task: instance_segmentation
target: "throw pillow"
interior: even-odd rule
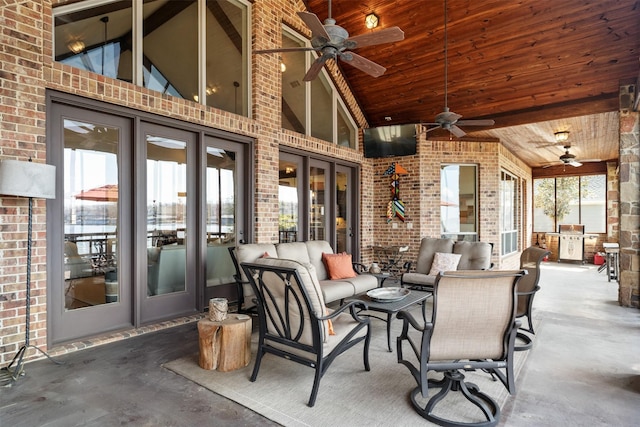
[[[429,275],[437,275],[441,272],[452,271],[456,270],[462,254],[444,253],[436,252],[434,257]]]
[[[336,335],[335,332],[332,321],[331,319],[328,319],[327,322],[328,335]],[[325,307],[325,316],[331,314],[331,313],[327,307]]]
[[[356,273],[353,268],[352,261],[352,255],[345,252],[338,254],[333,254],[323,253],[322,258],[328,273],[330,280],[336,280],[356,277]]]

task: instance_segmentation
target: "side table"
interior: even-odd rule
[[[208,319],[202,319],[198,321],[199,343],[199,366],[204,369],[226,372],[238,369],[246,366],[250,363],[251,355],[251,343],[252,321],[250,316],[241,314],[230,314],[224,321],[212,321]]]

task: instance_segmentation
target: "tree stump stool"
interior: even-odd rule
[[[212,321],[208,319],[202,319],[198,321],[199,343],[199,366],[204,369],[226,372],[238,369],[246,366],[250,363],[251,355],[251,343],[252,323],[250,315],[233,314],[221,321]]]

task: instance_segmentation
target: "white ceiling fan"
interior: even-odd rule
[[[447,18],[447,0],[444,0],[444,54],[445,84],[444,111],[436,115],[434,122],[420,124],[427,127],[425,132],[429,132],[435,129],[444,129],[448,131],[456,137],[462,137],[467,134],[458,126],[491,126],[495,124],[494,120],[487,119],[483,120],[460,120],[463,116],[449,110],[448,103],[448,51]]]

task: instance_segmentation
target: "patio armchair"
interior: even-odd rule
[[[519,271],[458,271],[438,274],[434,285],[433,294],[433,308],[431,322],[419,322],[407,312],[399,312],[397,317],[403,320],[403,329],[397,340],[397,361],[408,368],[418,385],[410,393],[410,398],[415,411],[424,418],[439,425],[454,426],[495,426],[499,421],[500,409],[497,403],[474,384],[466,382],[462,371],[483,370],[498,378],[511,394],[515,393],[515,383],[513,367],[513,359],[516,334],[519,323],[515,316],[517,282],[527,272]],[[475,422],[445,419],[437,414],[436,405],[451,391],[459,391],[467,400],[480,409],[485,419]],[[412,360],[405,359],[403,347],[407,343],[413,353]],[[442,379],[427,378],[430,371],[443,374]],[[427,401],[429,391],[434,388],[441,389]],[[420,339],[414,334],[418,331]]]
[[[532,337],[524,332],[535,335],[532,318],[533,302],[535,295],[540,288],[538,284],[540,277],[540,264],[545,257],[551,254],[549,250],[534,246],[531,246],[523,251],[520,257],[520,268],[527,271],[529,273],[519,281],[517,290],[518,300],[516,317],[521,318],[526,316],[527,320],[527,328],[523,324],[520,328],[517,335],[517,340],[516,351],[529,349],[532,345]]]
[[[312,264],[305,264],[291,260],[265,257],[257,260],[253,263],[241,263],[242,268],[252,287],[256,297],[258,313],[259,338],[255,364],[250,380],[256,381],[263,357],[267,353],[299,363],[315,369],[315,376],[308,406],[314,407],[321,379],[336,357],[360,343],[364,342],[363,353],[364,369],[370,371],[368,355],[370,340],[369,318],[358,316],[357,312],[362,309],[366,309],[366,304],[359,302],[346,303],[332,312],[326,308],[323,296]]]

